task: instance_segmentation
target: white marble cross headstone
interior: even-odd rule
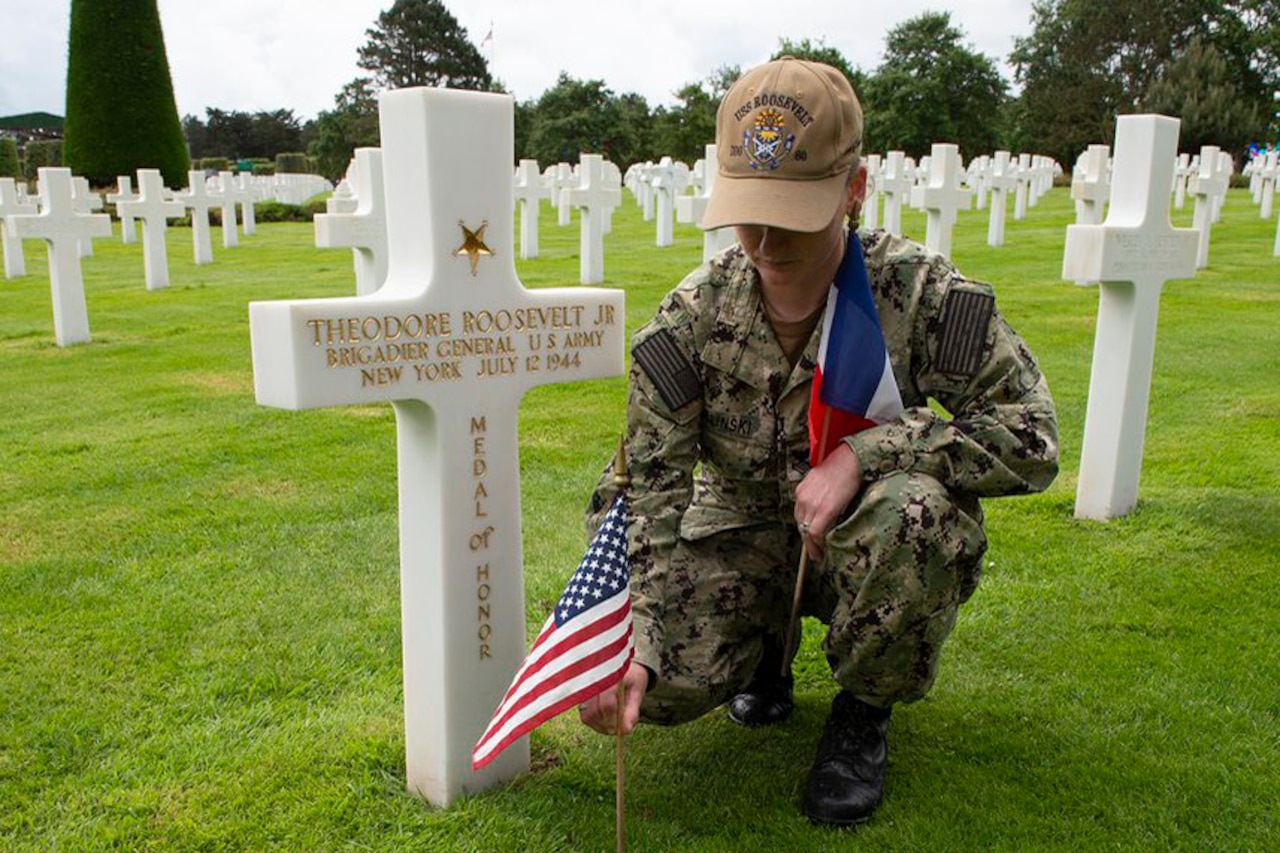
[[[545,198],[550,198],[552,194],[543,183],[537,160],[521,159],[515,174],[514,192],[520,219],[520,256],[522,260],[537,258],[539,254],[538,238],[539,234],[538,225],[540,201]]]
[[[914,176],[912,170],[908,167],[904,152],[900,151],[889,151],[886,156],[881,189],[885,197],[884,206],[884,229],[892,233],[901,233],[901,212],[904,201],[909,200],[909,194],[914,184]]]
[[[1219,171],[1221,175],[1221,180],[1218,184],[1218,191],[1215,197],[1213,207],[1213,220],[1215,224],[1220,221],[1222,209],[1225,202],[1230,184],[1230,180],[1235,170],[1234,158],[1228,151],[1219,150]]]
[[[132,190],[132,177],[125,175],[117,177],[118,184],[117,192],[106,195],[106,201],[116,206],[117,214],[122,226],[122,243],[127,244],[134,244],[136,240],[136,228],[133,218],[127,213],[122,211],[120,207],[121,202],[135,201],[137,197]]]
[[[345,180],[355,198],[355,209],[351,212],[318,214],[313,218],[316,246],[324,248],[350,247],[353,252],[357,295],[366,295],[379,289],[386,280],[388,267],[388,247],[385,184],[381,149],[369,147],[356,149]]]
[[[695,161],[689,173],[689,186],[692,196],[703,195],[705,190],[707,162],[704,158],[700,158]],[[711,168],[716,168],[714,161]]]
[[[577,186],[577,180],[574,174],[572,164],[562,162],[556,164],[552,182],[553,193],[558,200],[557,209],[557,224],[561,226],[568,226],[571,221],[571,204],[565,203],[565,192]]]
[[[651,179],[653,170],[656,166],[651,162],[646,162],[639,167],[638,174],[639,201],[642,212],[642,219],[646,222],[653,221],[655,216],[655,195]]]
[[[528,741],[523,738],[478,773],[471,769],[470,752],[525,654],[517,413],[524,392],[541,384],[617,375],[623,371],[624,307],[622,291],[570,288],[525,290],[515,273],[512,188],[513,100],[506,95],[419,88],[382,93],[380,102],[390,267],[384,287],[367,296],[251,303],[250,319],[257,400],[266,405],[297,409],[392,401],[398,430],[404,690],[408,788],[440,806],[507,780],[528,767]]]
[[[339,182],[332,194],[326,200],[326,214],[348,214],[353,213],[358,205],[358,201],[349,181],[344,177]],[[348,165],[348,173],[354,169],[354,159]]]
[[[1184,206],[1188,181],[1192,173],[1189,154],[1184,153],[1178,155],[1177,165],[1175,171],[1174,208],[1181,210]]]
[[[1270,219],[1272,213],[1273,203],[1277,181],[1280,181],[1280,151],[1273,150],[1266,153],[1261,166],[1257,173],[1261,182],[1260,191],[1260,219]]]
[[[72,181],[73,202],[75,211],[80,214],[87,215],[103,209],[103,201],[100,195],[93,192],[86,177],[78,176],[73,176]],[[80,239],[78,250],[81,258],[90,257],[94,254],[92,238],[87,237]]]
[[[193,237],[194,264],[201,265],[213,262],[210,225],[208,213],[211,208],[218,205],[218,201],[207,193],[204,173],[198,170],[188,171],[189,190],[175,193],[174,198],[180,200],[191,213],[191,225]]]
[[[184,203],[175,199],[168,199],[160,171],[156,169],[139,169],[138,176],[140,193],[136,200],[119,202],[119,209],[122,213],[141,220],[143,245],[145,281],[147,290],[157,290],[167,287],[170,282],[167,255],[166,232],[168,219],[183,217],[185,210]]]
[[[1040,197],[1044,195],[1052,185],[1053,165],[1052,159],[1042,155],[1032,155],[1031,162],[1031,179],[1029,187],[1028,202],[1029,207],[1036,207]]]
[[[717,145],[708,143],[704,148],[705,156],[701,162],[705,163],[701,188],[695,195],[677,197],[677,220],[683,223],[692,223],[700,228],[717,176]],[[730,227],[716,229],[704,230],[702,262],[709,261],[719,252],[735,242],[734,230]]]
[[[882,179],[882,157],[878,154],[868,154],[865,159],[867,174],[867,181],[866,194],[862,212],[862,220],[865,227],[869,229],[875,229],[879,227],[880,190]]]
[[[56,342],[58,346],[67,346],[91,341],[81,265],[81,243],[91,243],[92,238],[111,236],[111,218],[104,214],[85,214],[77,211],[71,171],[66,168],[39,168],[38,173],[40,212],[35,215],[12,215],[7,217],[7,225],[20,238],[44,239],[47,245]]]
[[[1028,196],[1031,182],[1034,176],[1031,166],[1031,155],[1023,153],[1018,155],[1016,168],[1014,172],[1016,179],[1014,217],[1015,221],[1020,221],[1025,218],[1028,205]]]
[[[1280,257],[1280,217],[1277,217],[1277,227],[1273,250],[1273,257]]]
[[[206,191],[220,209],[221,226],[224,248],[228,249],[238,247],[238,223],[236,207],[240,195],[234,186],[231,171],[222,172],[210,181],[206,181]],[[214,188],[208,189],[211,182]]]
[[[1076,205],[1076,223],[1084,225],[1100,224],[1103,220],[1103,212],[1110,188],[1109,167],[1110,147],[1104,144],[1090,144],[1084,155],[1083,174],[1072,178],[1071,195]]]
[[[950,256],[952,230],[956,222],[957,211],[970,209],[971,191],[961,187],[960,182],[962,171],[958,146],[950,143],[933,143],[929,159],[929,170],[927,183],[912,188],[912,206],[927,211],[926,247],[943,255]]]
[[[1196,238],[1194,230],[1171,227],[1170,204],[1179,120],[1157,115],[1128,115],[1117,118],[1114,167],[1109,207],[1105,224],[1068,226],[1064,254],[1063,279],[1102,282],[1075,509],[1076,517],[1104,520],[1127,514],[1136,504],[1151,381],[1160,292],[1165,281],[1195,276]]]
[[[990,155],[982,155],[971,160],[966,172],[966,182],[974,193],[974,210],[982,210],[986,208],[989,187],[987,180],[990,168]]]
[[[988,243],[989,247],[998,247],[1003,245],[1007,207],[1007,196],[1009,191],[1015,189],[1017,185],[1016,167],[1012,164],[1010,151],[997,151],[994,156],[990,172],[986,179],[991,195],[989,216]]]
[[[241,218],[243,233],[247,236],[252,236],[256,234],[256,221],[255,202],[259,197],[259,193],[253,184],[253,175],[246,173],[240,173],[235,176],[234,181],[241,199]]]
[[[25,260],[20,239],[17,235],[15,229],[5,224],[6,217],[10,215],[34,215],[38,213],[38,206],[24,198],[19,197],[15,180],[9,177],[2,177],[0,181],[0,246],[3,252],[5,276],[10,279],[26,275]]]
[[[236,209],[238,205],[242,213],[252,209],[253,205],[253,193],[240,182],[237,175],[230,171],[220,171],[218,180],[222,203],[224,230],[228,221],[232,222],[234,227],[236,220]],[[250,229],[248,221],[241,221],[243,233],[247,236],[253,233]],[[232,227],[232,246],[239,245]],[[226,238],[224,234],[224,246],[226,246]]]
[[[688,184],[688,167],[683,163],[664,156],[652,170],[650,180],[655,199],[656,234],[655,245],[660,248],[671,247],[674,241],[673,226],[677,197],[681,196]]]
[[[617,206],[608,208],[605,218],[605,226],[604,233],[607,235],[612,233],[613,217],[614,211],[621,205],[622,183],[622,174],[618,166],[605,158],[602,163],[604,184],[607,188],[618,191],[619,202]]]
[[[1211,229],[1215,219],[1214,215],[1219,193],[1224,191],[1229,177],[1222,172],[1218,146],[1203,146],[1200,153],[1199,168],[1193,179],[1191,191],[1196,198],[1193,221],[1193,227],[1199,231],[1199,238],[1196,265],[1197,269],[1207,267]]]
[[[604,256],[603,241],[607,221],[613,209],[621,205],[621,190],[610,186],[606,181],[602,154],[581,154],[580,159],[580,183],[577,187],[564,189],[561,201],[563,207],[580,207],[580,284],[595,284],[603,281]]]

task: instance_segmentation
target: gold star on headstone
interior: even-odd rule
[[[483,221],[480,227],[474,231],[468,229],[463,221],[459,219],[459,223],[464,235],[464,244],[454,252],[455,256],[469,255],[472,276],[476,276],[478,271],[478,261],[480,256],[493,256],[494,252],[484,243],[484,232],[487,227],[487,220]]]

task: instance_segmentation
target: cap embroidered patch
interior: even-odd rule
[[[674,411],[701,397],[701,382],[695,369],[669,330],[663,329],[633,347],[633,359],[653,383],[669,408]]]
[[[788,132],[783,115],[777,109],[767,108],[760,111],[754,119],[753,128],[743,132],[744,146],[752,169],[776,170],[790,153],[795,143],[795,134]]]
[[[980,367],[989,323],[994,310],[994,297],[984,293],[952,290],[948,295],[944,309],[943,324],[934,367],[940,372],[972,377]]]

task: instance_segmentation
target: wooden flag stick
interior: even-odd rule
[[[616,824],[616,853],[625,852],[625,784],[624,737],[622,730],[625,693],[625,679],[619,679],[616,689],[616,721],[615,725],[616,749],[616,781],[615,802]]]
[[[625,696],[625,671],[616,686],[615,752],[616,756],[615,802],[616,844],[617,853],[625,852],[625,781],[624,738],[622,730]],[[630,485],[630,480],[625,451],[625,436],[620,436],[613,466],[613,481],[619,492],[625,492]]]
[[[785,635],[782,654],[781,677],[785,678],[789,675],[794,654],[792,644],[799,624],[801,607],[809,560],[807,551],[802,544],[801,553],[794,590],[792,607]],[[831,411],[828,407],[823,414],[816,466],[821,464],[825,457],[825,448],[829,433]]]

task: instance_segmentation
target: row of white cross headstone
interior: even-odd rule
[[[1274,149],[1262,152],[1252,158],[1241,172],[1249,177],[1249,189],[1253,203],[1259,207],[1259,214],[1262,219],[1270,219],[1273,214],[1275,197],[1280,188],[1280,150]],[[1273,252],[1274,256],[1280,257],[1280,217],[1278,217]]]
[[[42,239],[48,244],[50,284],[54,307],[55,338],[60,347],[91,341],[80,259],[93,255],[93,239],[111,235],[110,217],[96,212],[104,208],[102,196],[90,191],[88,181],[64,168],[40,168],[38,175],[38,196],[31,197],[11,178],[0,178],[0,238],[6,279],[26,275],[21,239]],[[138,170],[138,190],[135,194],[131,175],[118,177],[117,191],[107,195],[121,221],[123,243],[136,243],[137,224],[141,223],[146,289],[159,290],[170,285],[165,232],[169,221],[191,212],[194,262],[201,265],[213,261],[210,233],[209,209],[220,207],[224,248],[236,248],[240,225],[247,236],[256,233],[254,201],[275,196],[281,188],[307,189],[311,193],[327,185],[323,178],[308,175],[236,176],[227,170],[208,179],[202,170],[188,172],[189,189],[176,193],[165,187],[158,169]]]
[[[249,310],[255,389],[259,403],[291,409],[392,401],[398,430],[404,694],[407,785],[440,806],[498,783],[528,768],[526,739],[478,773],[470,768],[469,751],[523,656],[525,639],[516,419],[519,400],[534,385],[614,375],[623,370],[624,308],[621,292],[579,288],[525,290],[515,275],[513,226],[519,175],[511,177],[512,101],[505,96],[419,88],[381,95],[383,149],[358,152],[342,192],[316,233],[331,244],[368,249],[371,289],[351,298],[252,303]],[[1106,221],[1068,227],[1063,278],[1102,283],[1076,514],[1101,519],[1126,513],[1136,498],[1160,288],[1166,280],[1194,275],[1197,238],[1194,229],[1173,229],[1168,218],[1178,121],[1156,116],[1127,116],[1119,120]],[[71,177],[65,169],[42,173],[40,212],[8,214],[5,227],[49,241],[51,267],[79,260],[77,242],[110,229],[106,216],[75,211]],[[934,149],[925,181],[912,185],[935,233],[968,203],[971,189],[957,187],[958,161],[946,148]],[[604,162],[587,154],[575,185],[562,187],[558,203],[580,207],[602,234],[601,220],[618,202]],[[352,218],[378,210],[382,220]],[[527,185],[537,172],[522,165]],[[151,182],[139,175],[143,199]],[[385,237],[381,249],[362,245]],[[129,212],[145,219],[142,205]]]

